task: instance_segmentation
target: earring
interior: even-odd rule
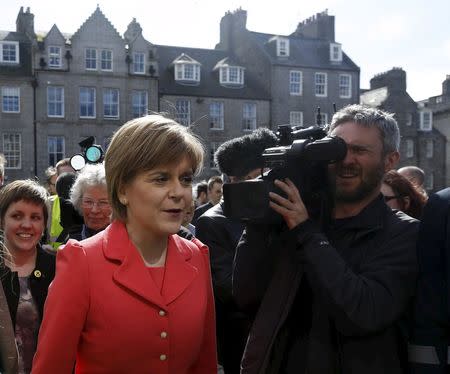
[[[121,204],[126,206],[128,203],[128,202],[126,198],[121,198],[123,199],[120,199]]]

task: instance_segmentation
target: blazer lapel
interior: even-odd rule
[[[189,245],[176,235],[173,235],[169,237],[165,276],[163,288],[163,293],[166,303],[169,304],[177,299],[190,285],[198,275],[198,269],[191,264],[190,260],[192,256],[192,250]]]
[[[105,230],[109,230],[104,237],[103,249],[106,257],[114,261],[120,261],[120,264],[113,274],[113,279],[120,285],[143,299],[156,305],[162,309],[167,309],[167,306],[163,298],[152,281],[143,261],[140,255],[135,247],[129,239],[126,229],[123,223],[115,221]]]

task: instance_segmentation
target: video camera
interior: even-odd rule
[[[276,134],[279,146],[265,149],[262,155],[264,163],[261,176],[252,180],[236,183],[224,184],[223,188],[224,198],[224,212],[226,216],[248,222],[261,223],[276,223],[281,222],[281,217],[269,207],[269,192],[274,192],[285,197],[283,192],[273,184],[275,179],[283,180],[288,177],[299,190],[310,216],[322,223],[330,217],[333,206],[333,187],[328,180],[328,165],[345,158],[347,150],[345,141],[338,137],[328,136],[325,130],[319,125],[308,127],[292,127],[288,125],[280,125]],[[268,172],[262,173],[268,167]]]
[[[73,169],[77,171],[81,170],[87,163],[94,164],[102,162],[104,157],[104,153],[102,148],[100,145],[94,144],[95,138],[91,136],[78,143],[82,149],[82,153],[79,153],[71,157],[70,162]]]

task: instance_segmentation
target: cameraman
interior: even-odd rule
[[[383,174],[394,167],[399,158],[399,127],[391,114],[355,104],[342,109],[334,115],[328,134],[339,136],[346,142],[348,150],[345,159],[329,167],[329,177],[335,186],[333,218],[325,231],[310,219],[301,197],[301,193],[289,179],[274,182],[285,193],[286,198],[270,192],[271,207],[285,219],[282,226],[248,224],[236,252],[233,277],[233,293],[240,307],[256,314],[241,366],[243,374],[281,373],[312,374],[342,373],[389,374],[405,373],[406,364],[406,338],[402,332],[401,322],[414,291],[417,271],[415,245],[418,222],[402,213],[393,211],[386,205],[380,192]]]

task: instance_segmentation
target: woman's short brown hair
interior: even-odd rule
[[[148,115],[130,121],[124,124],[113,136],[105,156],[105,164],[106,178],[109,198],[114,218],[124,221],[126,220],[126,207],[119,200],[119,192],[124,186],[132,181],[138,174],[155,168],[161,165],[167,165],[182,160],[185,156],[191,161],[194,174],[198,174],[202,168],[204,150],[200,141],[189,129],[162,115]]]
[[[10,183],[3,187],[0,191],[0,220],[2,228],[6,212],[10,205],[21,200],[42,206],[45,226],[47,225],[48,216],[48,212],[46,204],[47,196],[47,192],[44,187],[43,187],[33,180],[17,180]]]

